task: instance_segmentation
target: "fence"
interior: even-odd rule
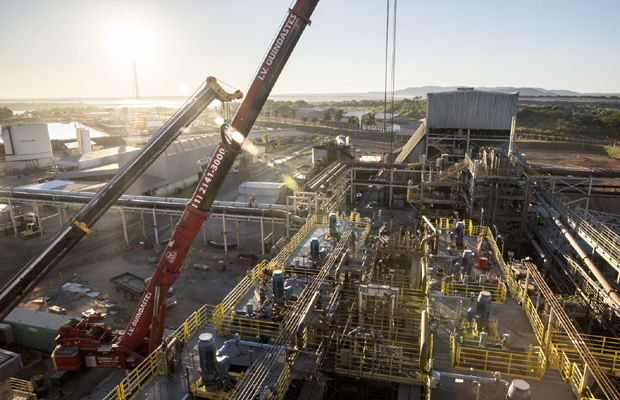
[[[482,291],[486,291],[491,293],[493,303],[499,304],[503,304],[506,298],[507,289],[505,284],[501,282],[497,285],[486,285],[458,282],[453,282],[445,283],[445,277],[442,281],[441,290],[442,294],[447,295],[454,295],[464,297],[469,297],[477,295]]]
[[[15,378],[10,378],[10,382],[12,390],[18,392],[32,394],[30,393],[34,393],[34,390],[32,382]]]
[[[546,367],[546,359],[543,351],[539,346],[535,347],[531,346],[526,353],[517,352],[508,350],[498,350],[483,348],[477,348],[463,347],[456,345],[455,340],[451,340],[453,363],[454,368],[467,369],[474,368],[477,370],[492,372],[497,371],[508,375],[529,378],[541,379],[544,374]]]

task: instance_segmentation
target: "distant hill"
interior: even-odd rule
[[[510,93],[519,92],[520,96],[602,96],[619,95],[612,93],[580,93],[568,90],[549,90],[541,88],[517,87],[475,87],[476,90],[501,92],[502,93]],[[413,87],[395,91],[395,95],[400,96],[421,96],[425,97],[427,93],[435,93],[456,91],[459,86],[441,87],[443,86],[424,86],[422,87]],[[368,92],[369,94],[374,95],[380,94],[382,92]]]

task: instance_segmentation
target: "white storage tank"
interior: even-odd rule
[[[46,168],[53,165],[53,156],[49,133],[47,124],[14,124],[1,126],[2,136],[4,143],[7,165],[8,169],[12,171],[28,171],[39,168]]]

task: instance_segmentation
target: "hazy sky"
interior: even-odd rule
[[[183,84],[192,92],[207,76],[212,75],[242,90],[247,87],[291,3],[287,0],[147,0],[55,0],[0,0],[0,98],[131,96],[131,47],[134,42],[140,89],[142,96],[183,95]],[[573,90],[581,92],[620,92],[620,1],[551,0],[489,1],[438,0],[428,1],[402,0],[398,2],[396,88],[431,85],[502,86],[522,86]],[[385,0],[322,0],[274,89],[274,93],[325,93],[382,91],[385,65]]]

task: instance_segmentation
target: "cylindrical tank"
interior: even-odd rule
[[[199,336],[199,341],[198,345],[200,364],[202,378],[204,383],[215,381],[217,374],[216,345],[212,333],[204,333]]]
[[[318,259],[319,255],[319,251],[320,245],[319,239],[317,237],[313,237],[311,240],[310,245],[310,255],[312,259]]]
[[[481,291],[478,298],[477,307],[476,311],[480,316],[480,320],[488,320],[490,317],[491,308],[492,300],[492,296],[490,292],[486,291]]]
[[[404,207],[405,203],[405,194],[393,194],[393,198],[392,207],[394,209],[401,209]]]
[[[510,400],[531,400],[531,393],[529,383],[523,380],[519,379],[514,379],[508,389],[507,393],[506,398]]]
[[[487,340],[488,334],[485,332],[481,332],[479,338],[479,345],[483,347],[486,346],[487,342]]]
[[[334,237],[338,236],[337,227],[337,216],[335,213],[331,213],[329,217],[329,226],[330,236]]]
[[[492,296],[490,292],[486,291],[481,291],[478,298],[478,302],[482,304],[491,304],[492,302]]]
[[[15,124],[13,125],[7,125],[2,127],[2,137],[4,142],[7,166],[10,170],[28,170],[47,167],[53,165],[53,156],[49,133],[47,124]]]

